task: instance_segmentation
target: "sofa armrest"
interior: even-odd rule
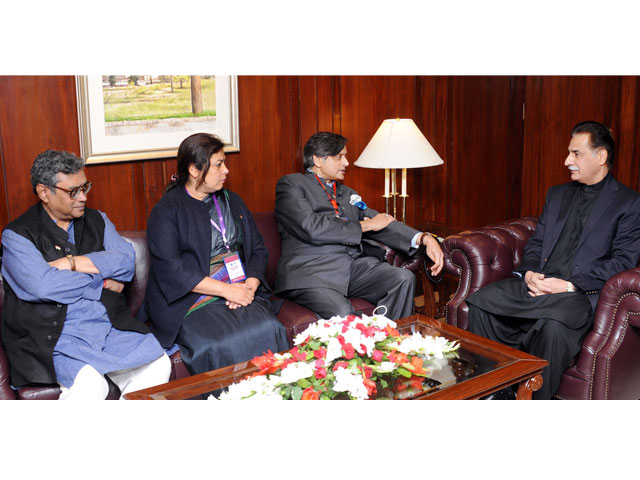
[[[593,328],[584,339],[576,366],[577,371],[592,376],[590,398],[639,398],[640,392],[640,268],[634,268],[619,273],[611,278],[605,285],[600,294],[594,317]]]
[[[465,329],[468,325],[468,307],[466,303],[466,298],[481,288],[496,281],[510,277],[515,267],[520,264],[523,251],[527,241],[534,231],[537,220],[532,217],[525,217],[521,219],[510,220],[493,225],[466,231],[447,237],[442,244],[445,260],[444,268],[446,273],[458,278],[458,287],[454,295],[447,305],[446,312],[447,323]]]

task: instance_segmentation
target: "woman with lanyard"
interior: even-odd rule
[[[223,188],[228,171],[222,141],[213,135],[199,133],[187,137],[179,147],[177,158],[177,173],[152,211],[148,221],[147,234],[151,260],[151,268],[145,306],[152,323],[152,331],[166,349],[178,344],[184,362],[193,375],[250,359],[268,351],[279,352],[288,348],[285,329],[275,316],[269,299],[271,291],[265,280],[268,253],[250,212],[238,195]]]

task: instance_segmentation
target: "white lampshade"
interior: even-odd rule
[[[416,125],[412,119],[388,119],[383,121],[381,125],[357,160],[354,165],[366,168],[395,169],[428,167],[444,164],[442,160]]]

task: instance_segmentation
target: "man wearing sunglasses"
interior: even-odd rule
[[[108,393],[107,376],[118,386],[122,394],[169,381],[170,361],[160,345],[144,324],[130,315],[122,292],[125,282],[131,280],[134,274],[135,252],[132,246],[117,233],[114,226],[103,212],[85,207],[92,184],[87,181],[83,160],[72,154],[62,151],[48,150],[36,158],[31,170],[31,184],[40,201],[4,228],[2,235],[2,272],[5,288],[2,330],[2,341],[11,365],[11,380],[14,388],[34,384],[61,384],[61,399],[105,399]]]

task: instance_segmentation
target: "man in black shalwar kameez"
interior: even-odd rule
[[[636,266],[640,258],[640,195],[616,181],[610,172],[614,158],[614,143],[610,130],[602,124],[588,121],[577,124],[572,130],[568,156],[564,162],[571,174],[572,183],[552,187],[549,191],[535,233],[526,245],[522,263],[514,272],[514,278],[506,279],[484,287],[466,299],[469,306],[469,331],[525,351],[549,361],[550,365],[543,370],[543,387],[532,395],[536,399],[549,399],[557,390],[563,373],[578,352],[584,335],[591,328],[599,291],[610,277],[619,272]]]

